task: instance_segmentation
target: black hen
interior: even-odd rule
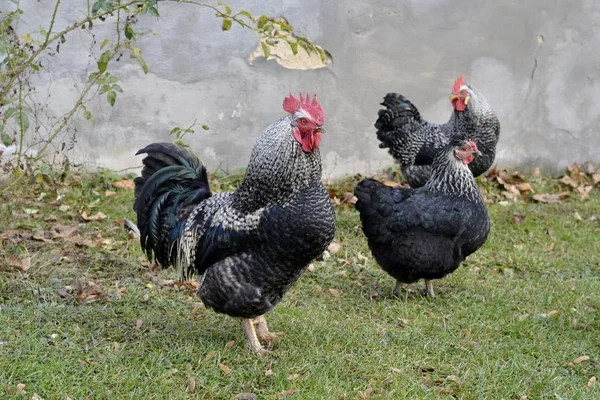
[[[467,256],[479,249],[486,241],[490,228],[490,219],[478,188],[468,166],[478,152],[476,145],[471,141],[464,138],[453,138],[438,154],[434,160],[431,177],[423,188],[413,189],[387,186],[372,179],[366,179],[359,183],[355,190],[357,198],[356,208],[360,214],[363,230],[373,255],[384,270],[398,281],[393,294],[399,294],[401,283],[411,283],[423,278],[426,282],[429,295],[433,297],[434,293],[430,280],[441,278],[455,270]]]
[[[431,175],[431,165],[437,153],[454,137],[466,136],[475,141],[482,155],[468,165],[474,176],[478,176],[490,168],[493,163],[500,132],[500,125],[497,117],[482,94],[472,88],[460,76],[454,83],[451,98],[454,110],[447,124],[433,124],[422,119],[418,110],[409,100],[400,94],[388,93],[381,104],[387,108],[378,111],[378,119],[375,124],[381,148],[389,148],[389,153],[399,162],[403,174],[412,188],[424,186]]]
[[[284,102],[284,108],[289,114],[270,125],[258,139],[252,153],[245,177],[236,191],[211,195],[205,169],[198,159],[186,150],[171,144],[153,144],[137,153],[147,153],[141,177],[136,179],[136,200],[134,208],[137,213],[142,247],[150,257],[154,257],[164,267],[176,263],[183,278],[193,273],[199,276],[198,294],[206,306],[218,312],[241,318],[252,350],[263,352],[257,333],[266,341],[275,337],[268,330],[263,314],[271,310],[300,276],[310,262],[327,248],[335,233],[335,216],[332,204],[321,180],[322,170],[319,148],[324,114],[315,97],[312,101],[301,96],[299,100],[290,95]]]

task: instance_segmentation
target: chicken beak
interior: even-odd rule
[[[464,101],[465,106],[468,105],[468,104],[470,100],[470,96],[467,96]]]
[[[478,157],[482,155],[482,153],[477,149],[475,149],[472,153],[474,157]]]
[[[318,127],[315,132],[318,132],[322,134],[326,133],[326,129],[323,127]]]
[[[450,97],[450,101],[453,101],[458,99],[458,96],[454,94],[453,93]]]

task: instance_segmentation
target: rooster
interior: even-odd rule
[[[387,186],[372,179],[365,179],[354,188],[357,199],[356,208],[360,214],[363,229],[373,256],[385,271],[398,281],[392,293],[400,296],[402,283],[411,283],[423,278],[426,283],[426,291],[431,297],[435,296],[431,280],[441,278],[455,270],[465,258],[481,247],[487,239],[490,229],[490,220],[480,192],[468,167],[479,153],[475,143],[463,137],[453,137],[434,159],[430,178],[424,186],[416,189]]]
[[[136,154],[146,153],[142,176],[135,179],[135,202],[141,245],[150,259],[155,259],[162,266],[177,265],[183,280],[193,273],[199,277],[198,294],[206,306],[217,312],[240,318],[251,349],[262,354],[266,351],[257,336],[268,342],[278,336],[268,330],[264,315],[272,309],[300,276],[312,260],[324,252],[335,235],[335,216],[332,204],[322,182],[322,168],[319,146],[324,129],[324,112],[315,95],[311,101],[309,96],[297,98],[291,95],[283,100],[283,108],[288,114],[267,127],[254,146],[244,179],[235,192],[212,194],[209,187],[206,169],[200,161],[186,149],[172,144],[162,143],[151,144]]]
[[[483,96],[464,81],[464,77],[460,76],[454,83],[450,99],[454,110],[447,124],[433,124],[422,119],[418,110],[410,101],[400,94],[388,93],[381,104],[387,108],[378,111],[378,118],[375,124],[381,148],[388,148],[390,153],[400,164],[402,173],[412,188],[423,186],[431,175],[432,170],[431,165],[437,153],[456,135],[465,135],[475,141],[482,155],[468,166],[476,178],[490,168],[493,163],[500,132],[500,125],[496,115]]]

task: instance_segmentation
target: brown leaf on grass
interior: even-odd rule
[[[568,170],[570,174],[577,174],[581,172],[581,169],[578,163],[577,162],[573,162],[572,164],[567,167],[567,171]]]
[[[536,178],[542,177],[541,176],[541,171],[539,167],[535,167],[532,172],[532,176]]]
[[[135,186],[134,182],[131,180],[126,179],[122,179],[122,180],[115,182],[112,183],[112,186],[118,189],[130,190],[134,190]]]
[[[208,352],[204,358],[203,361],[207,361],[213,357],[217,352],[213,350],[213,351]]]
[[[271,368],[268,369],[264,371],[264,375],[267,377],[271,377],[273,374],[273,372]]]
[[[295,389],[289,389],[284,391],[283,391],[276,394],[277,398],[280,399],[281,399],[294,394],[299,390]]]
[[[186,290],[193,291],[197,291],[199,287],[199,282],[186,280],[187,281],[180,282],[176,282],[173,284],[177,287],[179,287],[183,286]]]
[[[515,212],[513,215],[513,220],[515,224],[521,224],[525,219],[525,215],[523,215],[519,213]]]
[[[351,205],[355,205],[358,200],[356,196],[354,196],[354,194],[350,192],[345,192],[343,195],[343,202]]]
[[[257,399],[257,395],[253,393],[239,393],[233,396],[233,398],[237,400],[255,400]]]
[[[50,215],[45,217],[42,219],[46,222],[51,222],[58,221],[58,217],[54,215]]]
[[[45,235],[44,232],[39,231],[35,231],[32,237],[33,240],[42,241],[46,243],[50,243],[52,242],[51,238],[46,237],[46,233]]]
[[[515,185],[516,188],[521,192],[529,192],[534,193],[534,191],[530,184],[526,182],[522,183],[520,183]]]
[[[580,197],[582,200],[587,198],[589,194],[589,193],[593,188],[593,186],[591,185],[581,185],[576,188],[576,189],[580,196]]]
[[[597,173],[592,175],[592,179],[595,185],[596,184],[600,182],[600,173]]]
[[[340,291],[336,290],[338,289],[331,288],[327,290],[332,296],[336,297],[340,297],[341,295]]]
[[[9,267],[13,267],[19,270],[24,272],[28,270],[31,266],[31,261],[29,257],[24,257],[22,258],[13,254],[6,254],[5,256],[5,260],[7,264]]]
[[[595,384],[597,379],[596,376],[592,376],[588,381],[587,386],[588,388],[592,388]]]
[[[143,320],[142,319],[138,319],[137,321],[136,319],[135,330],[138,331],[139,331],[143,324]]]
[[[295,373],[290,375],[286,378],[288,382],[289,380],[290,382],[295,380],[299,378],[300,376],[299,374]]]
[[[187,381],[186,385],[187,389],[187,390],[190,394],[194,394],[196,391],[196,382],[194,378],[192,377],[190,377]]]
[[[549,247],[545,248],[544,251],[547,252],[552,252],[555,248],[555,244],[556,243],[552,242]]]
[[[450,375],[446,377],[446,381],[452,381],[458,383],[460,382],[460,379],[455,375]]]
[[[591,358],[588,356],[584,356],[586,355],[578,357],[572,362],[575,364],[579,364],[583,362],[587,361]]]
[[[336,254],[340,251],[341,247],[341,244],[337,242],[331,242],[328,247],[327,249],[331,255]]]
[[[105,196],[107,197],[111,197],[116,195],[118,193],[110,190],[106,190],[104,193]]]
[[[311,262],[307,268],[307,272],[310,272],[311,273],[315,271],[314,263],[313,265]]]
[[[595,173],[595,169],[592,163],[588,161],[583,167],[583,171],[587,174],[589,175],[593,175]]]
[[[69,226],[58,224],[57,224],[51,228],[54,237],[61,238],[67,238],[72,236],[79,230],[79,226]]]
[[[400,374],[401,372],[401,370],[397,368],[393,367],[390,369],[392,373],[396,374]]]
[[[99,211],[96,214],[88,216],[86,212],[85,211],[80,214],[80,216],[81,220],[85,222],[95,221],[102,220],[106,219],[107,217],[105,214]]]
[[[557,194],[537,194],[533,196],[533,200],[543,203],[556,203],[570,196],[569,192],[561,192]]]
[[[228,341],[224,347],[224,348],[226,351],[231,349],[235,344],[236,342],[234,340]]]
[[[85,301],[89,303],[97,301],[109,301],[108,297],[104,293],[101,287],[96,284],[97,283],[92,282],[88,282],[87,286],[81,290],[78,290],[77,300],[81,301]]]
[[[226,365],[222,363],[219,364],[219,369],[224,372],[227,376],[228,375],[231,373],[231,369]]]
[[[26,385],[24,384],[19,383],[18,385],[17,383],[17,389],[16,394],[20,396],[22,396],[26,394],[26,391],[24,390]]]
[[[572,187],[575,188],[579,185],[577,181],[576,181],[571,177],[567,175],[566,175],[561,178],[560,182],[564,184]]]
[[[115,352],[119,352],[121,347],[121,346],[118,342],[114,342],[113,344],[113,348]]]

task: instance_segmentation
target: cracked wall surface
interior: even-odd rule
[[[326,133],[321,144],[326,176],[333,177],[356,172],[367,174],[392,164],[392,158],[378,146],[373,126],[383,95],[392,90],[410,97],[427,120],[444,123],[452,110],[448,97],[453,80],[461,73],[488,98],[503,124],[496,163],[503,166],[535,167],[557,170],[574,161],[600,161],[600,2],[596,0],[573,0],[569,2],[548,2],[543,0],[478,2],[459,0],[430,0],[322,2],[317,0],[253,1],[230,0],[232,8],[285,17],[298,31],[326,49],[333,58],[327,65],[310,64],[316,60],[290,61],[287,54],[275,52],[269,60],[256,56],[257,36],[236,26],[230,32],[221,32],[220,23],[210,11],[183,4],[160,3],[161,19],[143,16],[138,25],[157,32],[143,37],[139,42],[150,69],[145,76],[135,61],[125,58],[108,68],[118,77],[125,92],[119,95],[116,106],[111,108],[103,97],[88,104],[98,122],[94,125],[80,117],[72,127],[78,131],[78,143],[71,157],[88,165],[121,169],[141,164],[134,152],[152,141],[168,141],[172,126],[187,126],[195,120],[212,128],[189,137],[188,141],[210,168],[232,169],[245,166],[255,139],[268,124],[282,115],[281,101],[288,92],[317,92],[326,112]],[[93,57],[89,57],[90,33],[77,31],[66,41],[57,57],[45,57],[52,78],[42,74],[38,83],[39,93],[51,93],[51,111],[59,116],[72,104],[81,85],[96,67],[95,59],[101,52],[96,48]],[[21,1],[28,23],[20,30],[36,30],[39,25],[47,25],[53,2]],[[74,0],[62,6],[56,26],[63,28],[81,17],[74,9],[87,3],[83,0]],[[114,25],[113,19],[97,24],[93,32],[100,39]]]

